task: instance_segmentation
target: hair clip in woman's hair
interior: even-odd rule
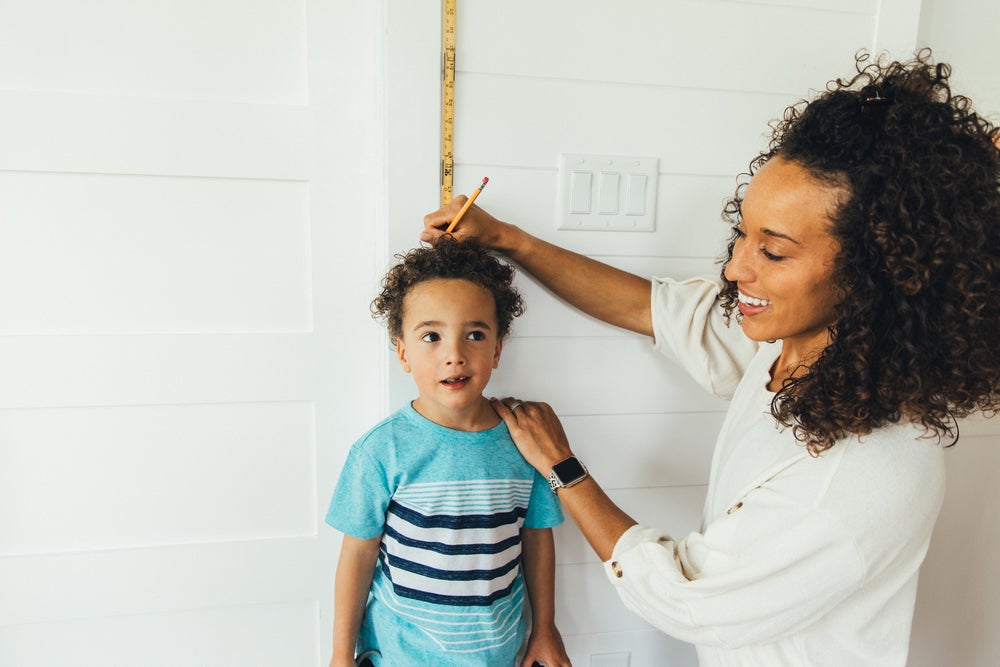
[[[892,103],[892,98],[887,92],[884,96],[881,91],[876,88],[871,90],[866,89],[861,91],[862,95],[861,106],[863,110],[867,110],[873,107],[882,107]]]
[[[893,102],[892,96],[888,92],[880,91],[875,85],[861,90],[860,110],[863,121],[870,125],[880,126],[885,115],[886,108]]]

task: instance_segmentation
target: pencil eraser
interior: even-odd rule
[[[483,182],[484,185],[489,182],[489,178],[488,177],[484,177]]]

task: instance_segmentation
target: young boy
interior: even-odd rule
[[[385,321],[404,371],[413,374],[419,397],[375,427],[353,445],[331,501],[327,523],[345,533],[336,575],[333,667],[353,667],[357,650],[359,664],[389,667],[512,666],[525,637],[524,604],[530,604],[532,629],[522,664],[569,665],[562,641],[554,622],[554,545],[551,528],[563,521],[559,505],[548,485],[519,455],[505,427],[482,393],[500,359],[502,344],[513,318],[523,313],[523,301],[512,284],[514,270],[477,245],[445,237],[433,248],[412,249],[383,279],[383,290],[372,304],[373,313]]]

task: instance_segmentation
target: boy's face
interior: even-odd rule
[[[482,393],[499,361],[502,343],[498,338],[495,303],[491,294],[482,287],[464,279],[434,279],[417,284],[406,296],[403,305],[402,334],[397,341],[397,352],[404,370],[413,374],[420,395],[413,405],[422,415],[442,425],[461,428],[481,416],[486,405]]]

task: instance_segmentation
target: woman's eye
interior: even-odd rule
[[[776,255],[770,252],[763,246],[761,246],[760,251],[763,256],[769,260],[777,262],[782,261],[786,258],[784,256]]]
[[[767,250],[766,246],[762,245],[759,248],[760,253],[768,260],[776,262],[783,261],[786,257],[772,253]],[[733,225],[732,230],[734,241],[740,241],[746,238],[747,236],[746,232],[742,230],[740,226]]]
[[[481,331],[472,331],[467,335],[467,339],[477,341],[481,341],[486,339],[485,333]]]
[[[427,332],[421,336],[420,340],[424,341],[429,343],[438,342],[440,339],[439,335],[435,332]]]

